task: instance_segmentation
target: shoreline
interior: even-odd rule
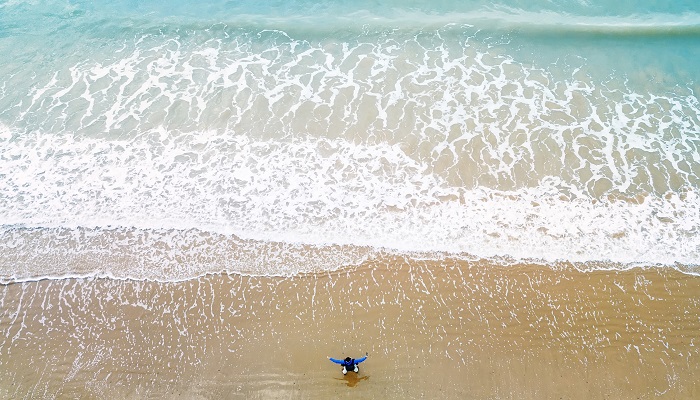
[[[694,378],[700,373],[700,346],[699,278],[670,269],[640,269],[585,272],[523,264],[508,267],[456,260],[422,261],[394,257],[365,263],[361,266],[338,271],[287,277],[211,275],[188,281],[166,283],[93,278],[37,281],[0,286],[0,329],[6,333],[0,345],[0,394],[4,397],[152,398],[180,396],[184,398],[319,398],[360,396],[364,398],[434,397],[467,398],[647,398],[661,393],[680,399],[697,397],[700,387]],[[358,375],[343,376],[325,357],[361,356],[366,350],[370,355]]]

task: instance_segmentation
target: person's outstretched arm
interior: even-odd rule
[[[327,356],[328,359],[333,362],[337,364],[342,364],[343,362],[343,360],[340,360],[332,358],[329,356]]]
[[[355,364],[358,364],[364,361],[368,358],[368,353],[366,353],[366,356],[359,359],[357,359],[355,360]]]

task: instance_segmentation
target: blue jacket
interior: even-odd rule
[[[331,361],[337,364],[339,364],[346,367],[350,367],[356,364],[358,364],[366,360],[367,356],[358,359],[354,359],[354,364],[352,360],[348,362],[347,363],[344,359],[342,360],[335,359],[333,358],[329,358],[330,360]]]

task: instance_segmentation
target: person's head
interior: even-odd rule
[[[349,363],[349,361],[350,363],[352,359],[350,357],[346,357],[345,360],[345,361]]]

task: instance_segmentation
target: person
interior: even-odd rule
[[[364,361],[368,358],[368,352],[363,358],[355,359],[348,357],[342,360],[331,358],[329,355],[327,358],[334,363],[339,364],[343,367],[342,372],[345,376],[349,370],[359,374],[359,368],[358,364]]]

